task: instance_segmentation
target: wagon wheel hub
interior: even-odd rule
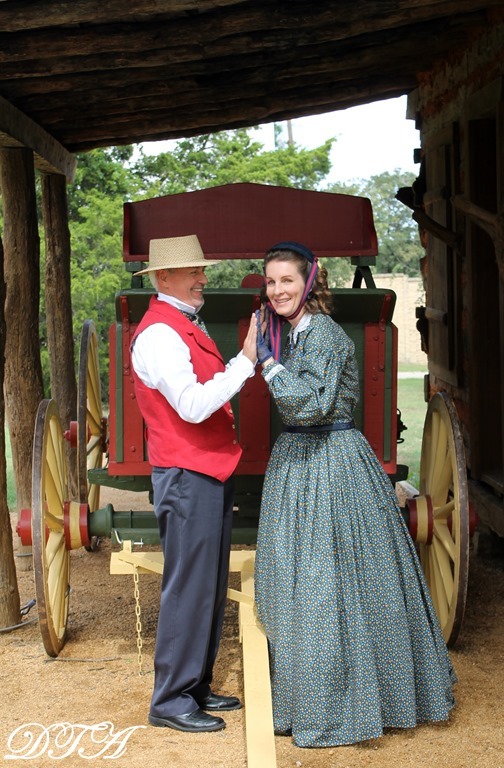
[[[56,527],[63,533],[65,545],[67,551],[89,546],[91,541],[89,526],[89,509],[88,504],[67,500],[62,502],[62,519]],[[24,546],[33,546],[32,526],[39,524],[40,514],[44,518],[45,534],[45,545],[49,541],[50,535],[55,526],[52,520],[52,528],[48,523],[51,513],[49,505],[45,502],[43,510],[36,509],[34,516],[31,509],[21,509],[16,530]]]
[[[407,504],[409,513],[409,532],[414,542],[430,545],[432,543],[434,528],[434,512],[431,495],[426,495],[417,497],[408,500]]]
[[[89,532],[89,508],[87,503],[80,503],[76,501],[69,501],[64,503],[64,525],[66,548],[69,550],[77,549],[83,546],[88,547],[91,543]]]

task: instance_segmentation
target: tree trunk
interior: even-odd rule
[[[5,351],[5,402],[11,442],[14,472],[16,483],[18,511],[31,506],[32,447],[35,418],[38,406],[44,396],[39,344],[40,252],[38,235],[33,152],[24,148],[0,149],[0,188],[3,202],[4,222],[4,274],[6,286],[5,314],[7,327]],[[31,566],[26,547],[19,547],[21,557],[18,564],[21,570]]]
[[[51,397],[57,402],[63,430],[68,429],[70,422],[77,419],[77,397],[72,320],[70,262],[71,252],[65,177],[56,175],[42,175],[42,208],[44,223],[46,251],[45,286],[45,299],[48,347],[50,364]],[[70,497],[76,498],[77,492],[76,461],[76,450],[70,446],[70,442],[65,442],[67,463],[70,475],[69,482]]]
[[[5,342],[6,333],[4,307],[5,295],[3,243],[0,238],[0,627],[12,626],[20,622],[20,601],[17,583],[10,518],[7,500],[6,461],[5,452],[5,404],[3,394]]]

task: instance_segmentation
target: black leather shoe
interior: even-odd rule
[[[226,723],[222,718],[209,715],[200,709],[198,709],[191,713],[162,718],[149,715],[148,719],[150,724],[157,727],[168,727],[176,730],[188,732],[207,732],[220,730],[225,728]]]
[[[236,696],[230,696],[218,695],[214,693],[210,693],[208,696],[198,702],[201,709],[211,711],[228,711],[240,709],[242,705],[241,701]]]

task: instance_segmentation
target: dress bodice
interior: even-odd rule
[[[347,421],[352,419],[354,409],[359,397],[358,371],[354,353],[354,344],[342,328],[328,315],[316,314],[311,316],[308,326],[297,334],[294,344],[288,340],[282,352],[281,362],[285,369],[278,372],[271,380],[269,385],[284,424],[299,425],[328,424],[337,421]]]

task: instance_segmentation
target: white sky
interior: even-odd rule
[[[391,172],[398,168],[418,174],[420,167],[413,162],[413,150],[420,145],[420,137],[413,120],[406,119],[407,97],[401,97],[316,116],[297,119],[292,121],[293,140],[297,144],[310,149],[320,145],[328,138],[337,137],[331,152],[332,169],[327,181],[347,181],[369,177],[387,171]],[[257,134],[268,150],[274,147],[274,124],[261,126],[261,134]],[[282,123],[283,131],[282,138],[287,141],[287,123]]]
[[[326,180],[330,182],[346,182],[355,179],[364,179],[387,171],[393,172],[396,168],[418,174],[419,166],[413,163],[413,150],[420,145],[419,133],[415,128],[414,121],[406,118],[407,98],[401,97],[316,116],[300,118],[292,121],[293,138],[296,144],[310,149],[320,145],[328,138],[337,137],[331,152],[332,169]],[[263,126],[253,136],[262,142],[266,149],[274,149],[274,122]],[[168,151],[173,142],[162,141],[142,144],[147,155],[161,151]],[[280,123],[284,129],[282,138],[287,141],[287,123]]]

